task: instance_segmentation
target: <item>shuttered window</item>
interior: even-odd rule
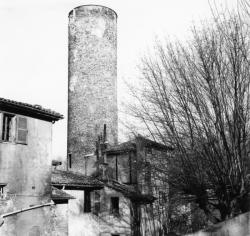
[[[16,142],[18,143],[27,144],[28,130],[27,118],[25,117],[17,116],[17,127]]]

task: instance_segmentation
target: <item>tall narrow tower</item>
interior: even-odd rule
[[[83,173],[85,169],[84,156],[94,152],[97,137],[102,131],[105,123],[107,127],[107,141],[111,144],[117,143],[118,133],[117,91],[117,14],[111,9],[103,6],[89,5],[83,5],[72,10],[69,14],[69,46],[68,85],[68,165],[75,171],[79,171]]]

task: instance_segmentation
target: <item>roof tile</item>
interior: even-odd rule
[[[86,176],[75,172],[69,171],[57,170],[53,170],[52,173],[52,185],[57,186],[57,185],[61,186],[65,186],[73,188],[83,188],[81,189],[88,188],[94,188],[98,189],[99,188],[103,188],[103,183],[96,179],[89,176]]]
[[[35,114],[46,117],[47,118],[56,121],[60,119],[63,119],[63,115],[50,109],[43,108],[42,106],[38,105],[32,105],[27,103],[19,102],[13,100],[2,98],[0,96],[0,109],[7,108],[17,109],[21,109],[26,111],[32,114]]]

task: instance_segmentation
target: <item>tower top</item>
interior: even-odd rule
[[[68,16],[71,17],[74,13],[75,12],[80,12],[78,13],[82,12],[87,9],[98,9],[102,10],[103,9],[109,12],[112,12],[116,19],[118,17],[117,13],[112,9],[108,7],[101,5],[89,4],[87,5],[81,5],[77,7],[76,7],[70,11]]]

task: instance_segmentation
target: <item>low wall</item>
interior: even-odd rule
[[[189,234],[185,235],[188,236],[246,236],[250,235],[250,212],[247,212],[229,220],[220,223],[212,226],[205,230],[196,232],[197,233]]]

